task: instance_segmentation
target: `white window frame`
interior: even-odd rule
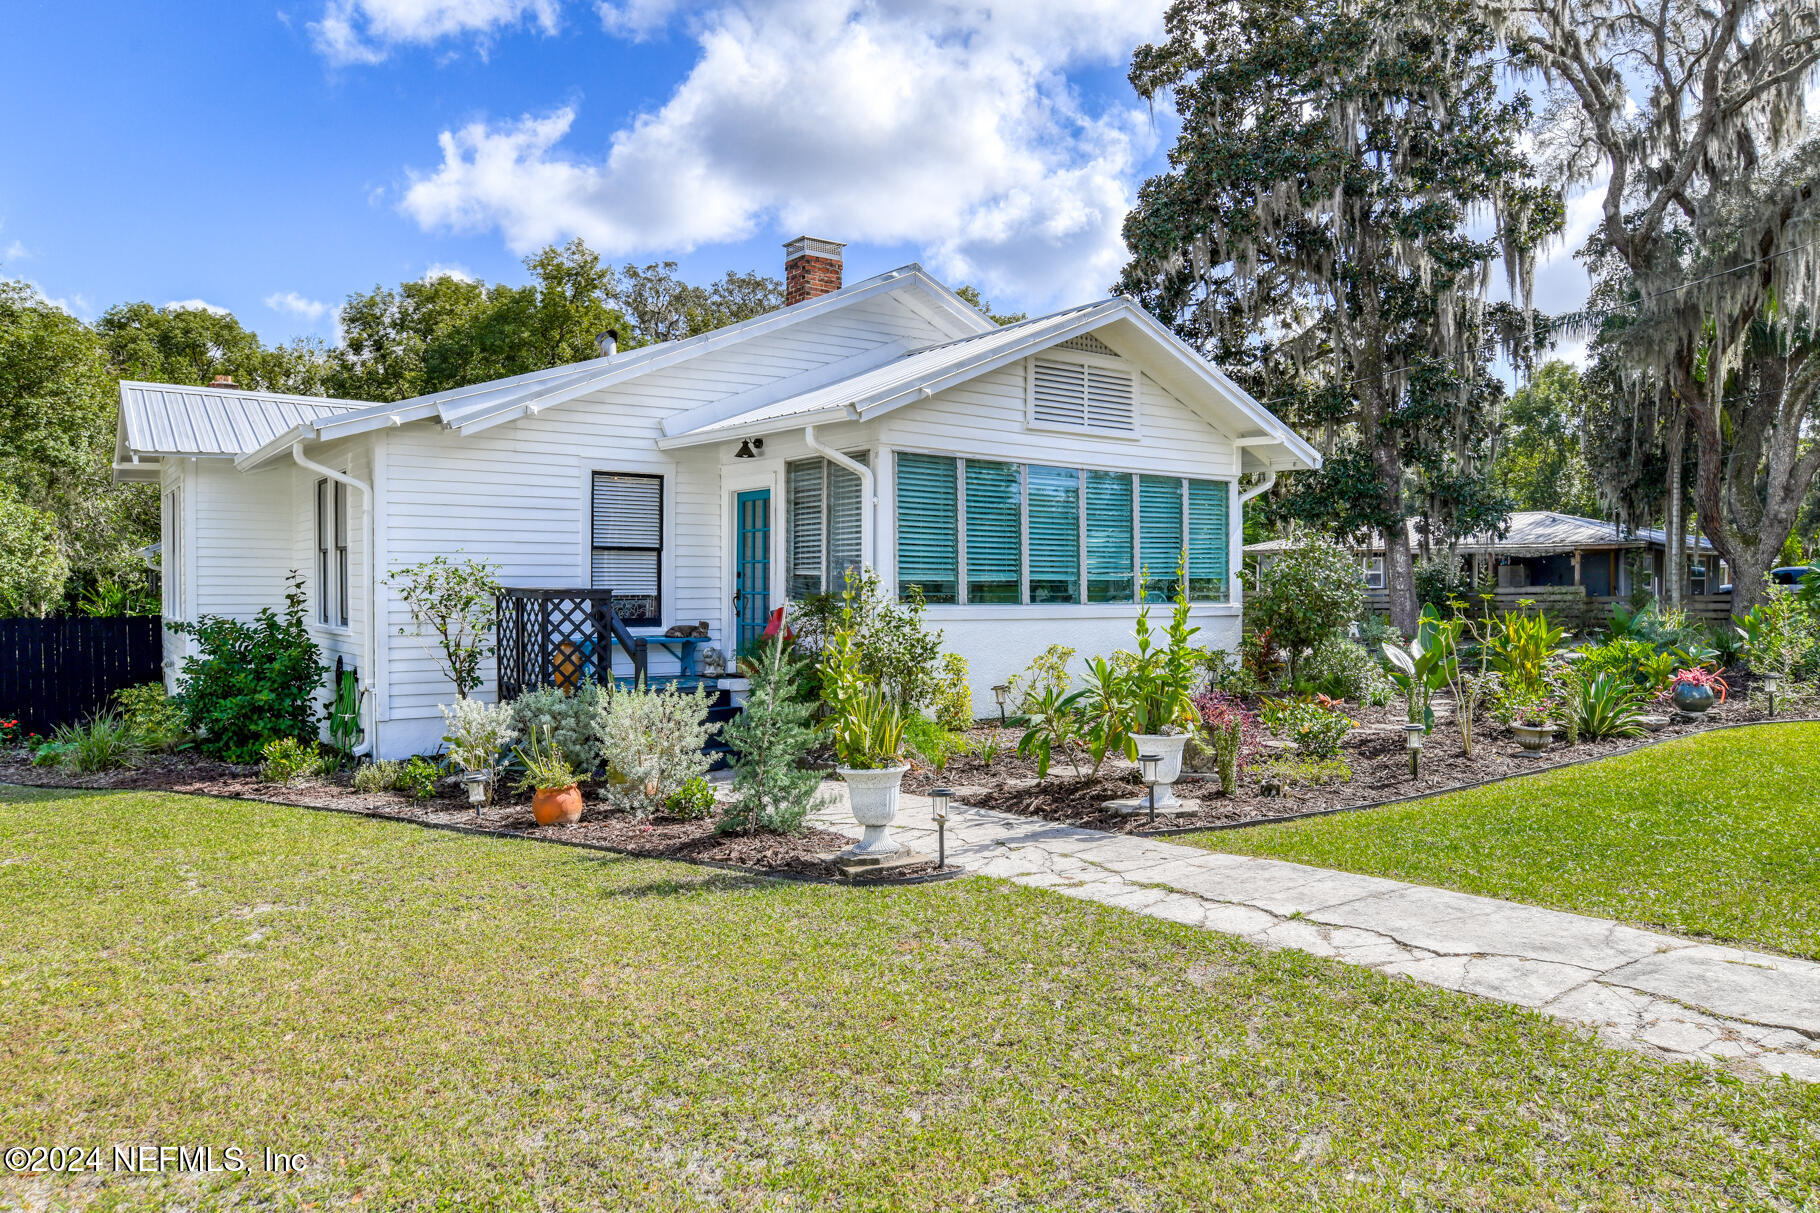
[[[671,522],[674,504],[671,498],[672,477],[664,472],[639,469],[595,467],[584,469],[585,502],[583,535],[584,553],[584,579],[592,589],[594,579],[594,554],[599,550],[638,551],[656,550],[657,619],[625,620],[628,629],[661,630],[665,627],[672,601],[672,593],[665,556],[672,550]],[[656,481],[658,509],[657,546],[653,549],[630,545],[595,545],[595,478],[603,475]]]
[[[1059,351],[1051,348],[1024,359],[1026,410],[1025,426],[1027,430],[1084,435],[1119,441],[1139,441],[1142,437],[1143,425],[1142,406],[1144,377],[1137,365],[1126,359],[1069,350]],[[1107,429],[1084,423],[1078,426],[1038,420],[1036,413],[1036,365],[1038,361],[1070,364],[1115,370],[1130,377],[1132,381],[1132,427],[1128,430]]]
[[[183,618],[185,611],[183,596],[184,584],[184,533],[182,507],[183,487],[180,482],[164,491],[164,530],[160,555],[161,607],[166,620],[178,620]]]
[[[1386,574],[1385,557],[1381,555],[1373,556],[1368,555],[1363,558],[1363,574],[1366,587],[1370,590],[1383,590],[1386,585]]]
[[[348,609],[350,603],[348,543],[350,524],[348,488],[343,482],[329,477],[320,477],[313,484],[312,510],[317,602],[316,620],[318,627],[343,632],[351,627]]]
[[[775,495],[776,512],[773,531],[778,532],[782,589],[778,602],[801,602],[806,598],[792,596],[790,584],[795,557],[794,542],[796,511],[790,495],[790,470],[794,465],[816,462],[822,467],[822,482],[818,515],[819,539],[818,576],[820,588],[808,597],[841,593],[846,585],[834,585],[832,540],[833,504],[830,486],[833,470],[839,466],[824,456],[812,453],[783,461],[779,476],[780,492]],[[862,555],[856,567],[863,573],[865,568],[863,552],[867,513],[871,507],[864,497],[864,486],[862,481],[859,508]],[[849,458],[862,463],[877,474],[876,467],[878,461],[869,447],[842,451]]]

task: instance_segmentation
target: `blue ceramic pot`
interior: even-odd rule
[[[1676,709],[1687,715],[1696,717],[1704,715],[1716,703],[1717,697],[1712,687],[1683,683],[1673,685],[1671,699]]]

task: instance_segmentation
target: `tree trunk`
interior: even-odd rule
[[[1407,526],[1400,521],[1385,533],[1386,561],[1386,586],[1391,624],[1408,636],[1412,636],[1416,629],[1420,614],[1414,579],[1414,562]]]
[[[1669,609],[1686,609],[1689,583],[1687,563],[1684,460],[1687,413],[1686,407],[1678,407],[1666,441],[1668,466],[1667,471],[1667,497],[1665,515],[1665,562],[1663,587],[1665,604]]]

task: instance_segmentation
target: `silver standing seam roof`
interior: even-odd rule
[[[122,448],[141,455],[236,456],[254,450],[294,427],[371,406],[366,402],[270,393],[125,381],[120,384]]]

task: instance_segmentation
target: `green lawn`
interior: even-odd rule
[[[1820,959],[1820,725],[1794,724],[1708,733],[1581,766],[1396,806],[1244,830],[1208,832],[1172,839],[1214,850],[1259,855],[1378,875],[1603,916]]]
[[[314,1164],[300,1176],[35,1178],[0,1173],[0,1206],[128,1208],[540,1209],[1546,1209],[1809,1208],[1820,1185],[1820,1089],[1661,1063],[1596,1044],[1520,1010],[1008,884],[974,880],[890,891],[764,884],[705,870],[280,807],[152,794],[0,792],[0,1145],[197,1144],[308,1153]]]

